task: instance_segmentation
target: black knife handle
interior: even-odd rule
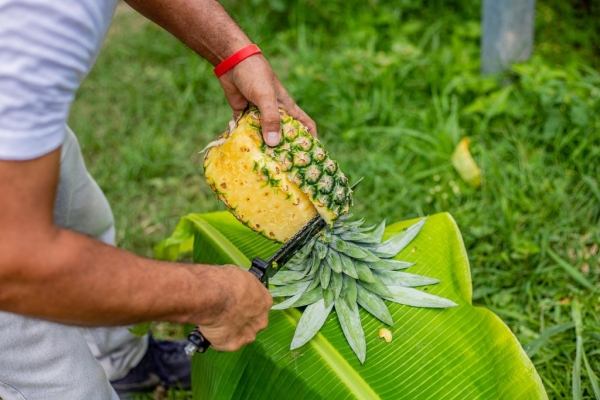
[[[185,349],[186,354],[191,356],[196,352],[203,353],[209,348],[211,344],[209,340],[204,337],[200,331],[197,325],[188,336],[187,339],[189,343],[188,344]]]
[[[260,258],[257,257],[253,259],[251,267],[249,270],[249,272],[256,276],[267,288],[268,286],[268,276],[267,271],[268,267],[268,263]]]
[[[188,336],[187,339],[189,343],[186,347],[186,353],[191,356],[194,352],[203,353],[210,347],[211,343],[201,333],[197,325]],[[267,262],[259,258],[254,258],[249,272],[253,274],[260,281],[266,286],[268,287],[268,274],[266,273],[268,266]]]

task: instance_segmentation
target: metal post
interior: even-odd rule
[[[484,0],[482,22],[483,29],[482,38],[481,67],[482,73],[495,73],[504,71],[509,68],[512,63],[526,61],[531,56],[533,45],[533,28],[535,5],[535,0]]]

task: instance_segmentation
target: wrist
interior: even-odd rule
[[[227,293],[226,279],[223,275],[222,267],[212,265],[200,264],[196,264],[187,267],[192,276],[189,279],[191,284],[188,287],[189,305],[190,307],[185,314],[182,321],[174,321],[179,322],[203,325],[211,325],[227,307],[228,298]]]
[[[214,71],[215,75],[219,78],[231,69],[241,62],[250,57],[255,55],[262,54],[262,52],[255,43],[245,46],[235,52],[215,66]]]

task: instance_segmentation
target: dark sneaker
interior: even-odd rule
[[[187,340],[171,341],[156,340],[149,334],[148,350],[138,365],[129,371],[129,373],[122,379],[111,381],[111,384],[118,394],[121,395],[154,391],[159,385],[168,388],[190,389],[191,385],[191,357],[186,355],[184,349],[187,343]]]

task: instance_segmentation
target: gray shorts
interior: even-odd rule
[[[84,400],[119,399],[108,381],[122,377],[141,360],[147,348],[147,337],[138,338],[128,332],[128,327],[106,328],[78,328],[0,311],[0,400],[24,399],[35,400],[41,399]],[[71,130],[67,128],[67,133],[61,152],[61,161],[59,183],[54,210],[54,221],[59,226],[88,235],[109,244],[114,244],[114,221],[110,207],[103,193],[86,169],[77,140]]]

